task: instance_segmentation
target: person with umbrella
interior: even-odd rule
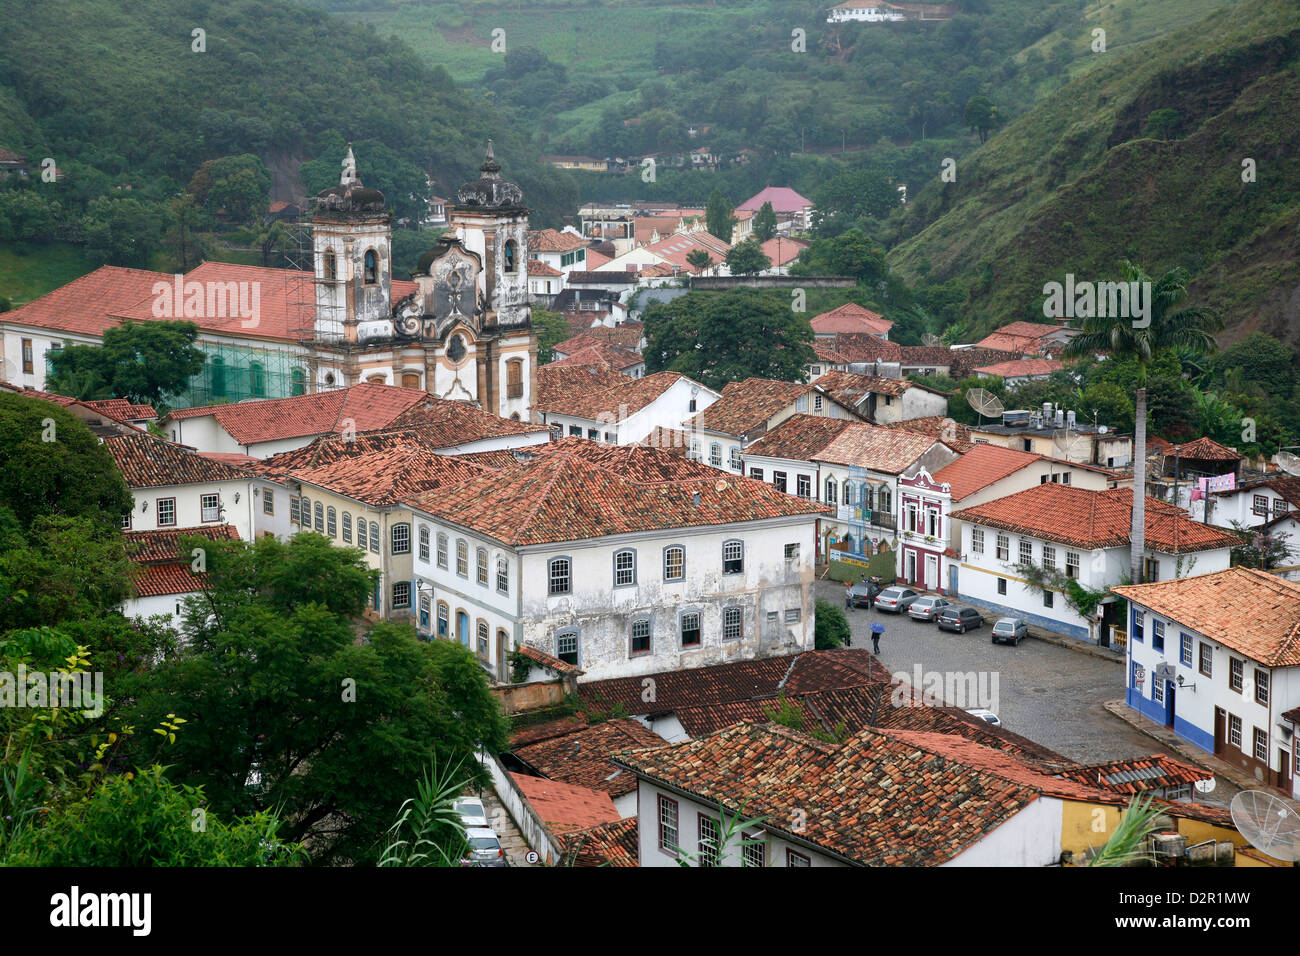
[[[873,653],[878,655],[880,651],[879,644],[880,639],[885,630],[884,624],[879,621],[874,621],[871,626],[871,633],[873,645]]]

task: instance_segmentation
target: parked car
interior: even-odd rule
[[[1020,642],[1027,634],[1027,626],[1024,621],[1013,618],[1001,618],[994,625],[991,637],[992,643],[1011,643],[1018,646]]]
[[[461,861],[461,866],[477,866],[504,867],[508,866],[503,849],[497,836],[491,829],[482,827],[471,827],[466,830],[468,847]]]
[[[986,708],[968,708],[966,712],[995,726],[1001,727],[1002,723],[996,714]]]
[[[936,622],[939,629],[959,633],[982,627],[983,623],[983,617],[975,608],[950,604],[939,612]]]
[[[454,809],[467,829],[472,828],[489,828],[489,823],[486,810],[481,800],[473,797],[463,797],[456,800],[454,804]]]
[[[944,597],[930,596],[922,596],[909,605],[908,614],[914,620],[929,622],[934,622],[942,609],[951,605]]]
[[[909,608],[911,604],[921,596],[918,592],[909,588],[893,586],[882,591],[874,600],[874,608],[895,613],[900,613]]]
[[[870,608],[874,600],[883,590],[882,585],[870,580],[865,580],[853,584],[849,591],[854,608]]]

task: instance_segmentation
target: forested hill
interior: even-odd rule
[[[385,170],[432,170],[441,187],[451,188],[474,175],[488,137],[494,138],[505,173],[520,182],[540,221],[553,221],[576,200],[570,180],[536,161],[536,148],[476,95],[457,88],[446,71],[417,57],[402,42],[379,37],[368,25],[279,0],[7,0],[0,0],[0,146],[30,157],[52,156],[67,175],[68,198],[75,203],[129,184],[133,195],[163,200],[181,191],[204,160],[252,152],[277,174],[278,199],[302,160],[321,159],[317,150],[340,141],[372,142],[370,154],[359,147],[357,157],[363,179],[383,180]],[[205,30],[205,52],[193,51],[195,29]]]
[[[1292,0],[1243,0],[1197,25],[1115,55],[1101,53],[1096,66],[994,136],[959,165],[955,183],[941,183],[937,174],[908,208],[889,261],[905,277],[955,282],[968,292],[966,309],[973,332],[1019,318],[1042,319],[1042,286],[1071,272],[1080,278],[1115,278],[1120,258],[1133,258],[1155,275],[1180,264],[1192,270],[1195,302],[1223,308],[1230,340],[1257,329],[1295,343],[1300,328],[1300,152],[1300,7]]]

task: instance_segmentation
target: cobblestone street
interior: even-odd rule
[[[935,625],[912,621],[905,613],[900,615],[859,608],[848,613],[854,646],[871,648],[870,624],[879,620],[886,628],[880,643],[879,659],[892,673],[904,675],[910,683],[917,683],[916,672],[975,674],[974,686],[996,692],[996,700],[949,700],[961,707],[986,706],[996,712],[1005,727],[1077,761],[1091,763],[1162,752],[1170,750],[1104,709],[1105,702],[1124,697],[1124,665],[1030,637],[1017,646],[991,644],[991,623],[962,635],[939,630]],[[817,595],[843,608],[844,585],[824,580],[817,584]],[[1197,801],[1226,804],[1236,790],[1226,779],[1216,778],[1216,792]]]

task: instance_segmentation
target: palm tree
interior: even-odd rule
[[[1135,406],[1134,469],[1131,535],[1131,573],[1133,582],[1140,582],[1144,549],[1146,438],[1146,371],[1153,359],[1164,350],[1186,347],[1205,355],[1211,355],[1218,349],[1211,333],[1223,329],[1223,320],[1215,310],[1201,307],[1173,308],[1187,296],[1188,271],[1180,266],[1168,271],[1158,280],[1153,280],[1140,265],[1124,259],[1122,266],[1126,282],[1149,283],[1149,321],[1139,328],[1131,319],[1095,317],[1084,320],[1081,331],[1068,343],[1065,354],[1073,357],[1107,351],[1113,359],[1132,358],[1138,365],[1138,384]]]

